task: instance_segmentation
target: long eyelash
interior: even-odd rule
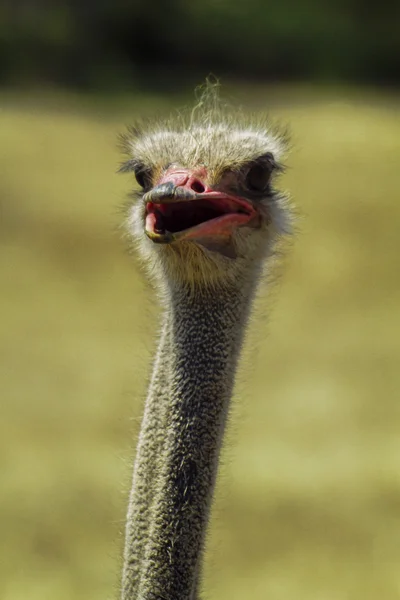
[[[128,160],[121,164],[117,171],[117,173],[122,173],[133,172],[135,171],[134,162],[136,162],[132,160]]]
[[[134,172],[136,173],[143,170],[147,170],[144,164],[140,161],[137,159],[133,158],[122,163],[117,172],[120,173]]]

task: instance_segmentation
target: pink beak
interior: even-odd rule
[[[178,167],[168,169],[158,181],[156,186],[145,194],[143,199],[146,204],[146,215],[145,232],[154,242],[167,243],[183,239],[197,241],[231,236],[236,227],[247,224],[258,214],[253,205],[248,199],[212,189],[206,182],[207,173],[205,167],[196,170]]]

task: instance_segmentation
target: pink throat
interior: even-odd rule
[[[198,199],[186,201],[169,203],[159,203],[147,202],[146,207],[146,217],[145,226],[147,231],[153,234],[160,235],[167,233],[187,239],[192,239],[202,236],[226,236],[231,234],[235,228],[249,223],[257,214],[255,210],[250,203],[242,199],[215,192],[211,192]]]

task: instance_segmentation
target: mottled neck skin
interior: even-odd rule
[[[221,444],[234,382],[234,377],[254,289],[255,274],[247,272],[246,281],[240,279],[237,284],[211,289],[188,290],[183,286],[175,286],[170,290],[169,303],[164,314],[161,337],[140,434],[128,515],[122,586],[122,600],[196,600],[198,592],[198,581],[201,568],[201,558],[215,481]]]

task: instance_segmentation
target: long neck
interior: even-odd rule
[[[170,331],[169,324],[172,319],[167,319],[165,314],[158,348],[154,363],[154,368],[148,391],[136,454],[131,492],[129,502],[126,526],[123,573],[121,586],[122,600],[130,600],[136,598],[149,528],[151,520],[151,508],[156,488],[157,478],[156,474],[160,471],[165,439],[166,419],[166,410],[168,405],[169,389],[166,383],[170,369]]]
[[[164,443],[157,448],[161,458],[152,475],[151,493],[153,498],[147,518],[147,539],[141,550],[140,577],[134,594],[123,594],[123,600],[193,600],[200,566],[200,561],[215,480],[221,443],[234,381],[234,376],[252,295],[250,286],[223,288],[195,294],[176,289],[171,292],[171,304],[165,315],[164,330],[170,330],[170,343],[160,347],[159,365],[165,360],[169,365],[168,373],[164,371],[164,388],[168,395],[159,398],[160,403],[165,403],[165,412],[161,426]],[[136,490],[149,483],[136,481]],[[138,466],[136,472],[139,479],[141,475]]]

